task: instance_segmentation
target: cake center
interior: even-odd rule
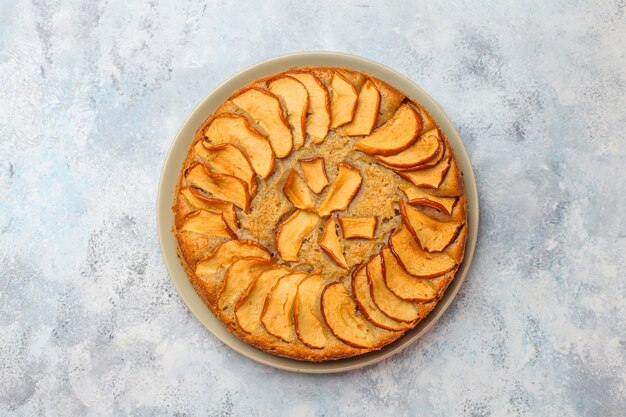
[[[259,183],[257,195],[252,200],[250,213],[240,213],[242,239],[252,239],[267,247],[276,256],[292,266],[312,271],[322,265],[327,265],[324,275],[334,278],[346,275],[352,267],[365,261],[378,252],[399,222],[397,214],[397,201],[401,198],[400,181],[391,171],[376,163],[372,157],[354,149],[355,139],[331,132],[323,143],[317,144],[310,141],[286,158],[276,160],[276,167],[271,175]]]

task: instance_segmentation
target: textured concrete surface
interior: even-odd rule
[[[39,1],[0,1],[0,407],[0,415],[298,415],[622,416],[626,407],[626,215],[626,139],[626,7],[624,1],[398,2],[385,8],[369,2],[261,3],[178,1],[147,2]],[[199,100],[230,74],[260,60],[298,50],[334,50],[355,53],[389,65],[419,83],[441,104],[458,127],[476,168],[482,207],[482,220],[475,263],[454,305],[432,331],[406,351],[376,366],[347,374],[327,376],[294,375],[259,366],[224,347],[191,316],[167,277],[156,238],[155,205],[160,168],[177,129]]]

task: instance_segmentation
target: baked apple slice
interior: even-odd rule
[[[464,257],[465,251],[465,246],[468,230],[467,226],[465,224],[461,229],[456,239],[453,243],[444,250],[444,254],[445,253],[456,261],[457,265],[461,263]]]
[[[336,224],[334,218],[329,218],[323,228],[323,232],[318,242],[319,246],[328,254],[330,258],[334,261],[341,267],[345,269],[349,269],[336,232]]]
[[[393,331],[404,330],[412,325],[395,320],[389,317],[380,310],[373,301],[371,294],[365,265],[361,265],[353,270],[352,275],[352,288],[353,296],[357,303],[359,310],[365,318],[375,325],[382,328]]]
[[[315,158],[299,159],[298,161],[303,171],[307,183],[309,187],[314,193],[319,194],[329,183],[325,167],[324,159],[320,157],[313,157]]]
[[[366,269],[372,299],[381,312],[393,319],[402,322],[411,323],[419,319],[421,315],[421,310],[418,304],[410,301],[404,300],[398,297],[386,286],[384,278],[385,271],[382,256],[378,253],[368,261]]]
[[[262,178],[266,178],[273,171],[275,164],[275,156],[270,143],[268,139],[250,125],[245,117],[241,115],[232,113],[223,113],[212,120],[205,130],[204,134],[212,144],[218,144],[231,143],[237,146],[247,157],[256,173]]]
[[[269,259],[254,257],[244,257],[234,261],[226,271],[221,287],[218,293],[218,300],[217,304],[220,311],[227,314],[234,311],[235,305],[252,281],[263,272],[273,267],[275,264],[273,259]]]
[[[222,213],[204,210],[200,209],[188,214],[184,219],[181,230],[183,231],[206,235],[230,238],[231,239],[236,239],[237,237],[227,224]]]
[[[433,300],[437,297],[437,288],[431,283],[431,279],[418,278],[409,274],[399,262],[388,247],[384,247],[381,252],[385,266],[384,273],[386,287],[398,297],[402,299],[417,302],[429,302]]]
[[[299,271],[284,276],[279,279],[266,298],[261,316],[261,321],[267,332],[280,339],[286,342],[293,341],[296,337],[295,329],[293,319],[293,309],[298,286],[302,280],[308,276],[307,272]]]
[[[420,114],[423,120],[423,126],[424,124],[423,131],[425,132],[433,129],[436,128],[436,124],[433,119],[429,114],[420,104],[409,99],[409,100],[411,104]]]
[[[324,84],[313,74],[306,72],[288,73],[288,75],[294,77],[304,85],[308,93],[309,103],[308,113],[306,124],[306,132],[313,141],[317,144],[322,143],[327,136],[330,124],[330,100],[328,91]]]
[[[401,224],[390,237],[389,244],[391,250],[404,267],[408,273],[419,278],[429,278],[438,276],[450,271],[457,266],[457,262],[453,258],[444,252],[438,252],[430,253],[422,250],[419,243],[411,233],[405,224]]]
[[[203,195],[196,189],[192,187],[182,188],[180,192],[187,200],[192,207],[209,211],[222,213],[228,225],[232,230],[236,230],[239,226],[237,215],[235,211],[233,203],[207,197]]]
[[[233,103],[248,114],[256,124],[260,126],[265,132],[269,140],[275,155],[279,158],[283,158],[289,155],[293,148],[293,139],[290,127],[284,115],[280,102],[276,96],[265,90],[256,87],[252,87],[232,98]]]
[[[270,260],[272,256],[268,250],[256,242],[249,240],[230,240],[219,245],[207,256],[196,263],[195,273],[199,276],[204,275],[212,275],[228,268],[236,259],[244,257],[256,257]]]
[[[390,169],[393,169],[396,173],[405,172],[419,171],[419,170],[431,168],[435,166],[445,159],[448,159],[446,153],[446,148],[442,141],[441,145],[434,156],[430,159],[424,163],[407,168],[400,168],[389,166],[382,164]]]
[[[291,269],[283,265],[278,265],[262,272],[250,283],[235,305],[235,316],[237,323],[242,330],[248,333],[252,333],[259,328],[262,311],[267,296],[278,280],[282,277],[292,272]]]
[[[432,167],[438,164],[445,157],[449,156],[445,142],[441,139],[441,135],[439,133],[439,141],[440,145],[437,151],[433,157],[419,164],[412,167],[391,167],[397,171],[413,171],[425,169]]]
[[[374,237],[376,225],[376,217],[344,217],[340,216],[339,221],[342,230],[342,234],[345,239],[361,238],[366,239],[373,239]]]
[[[336,71],[340,73],[343,76],[354,86],[356,91],[359,91],[367,79],[367,75],[366,74],[351,70],[344,68],[338,68]]]
[[[442,140],[441,145],[435,155],[430,159],[418,165],[411,167],[402,168],[398,167],[387,166],[391,169],[397,172],[415,171],[422,170],[434,167],[447,157],[447,153],[446,146]]]
[[[443,213],[450,215],[458,199],[454,197],[442,197],[434,196],[417,187],[410,184],[406,184],[400,187],[401,191],[406,195],[409,204],[413,205],[428,206],[434,208]]]
[[[353,85],[340,73],[335,71],[332,78],[331,85],[331,123],[330,127],[333,129],[348,123],[353,119],[357,103],[358,95]]]
[[[299,339],[310,348],[321,349],[326,346],[328,339],[321,311],[321,294],[325,286],[324,279],[318,274],[311,274],[299,283],[295,299],[294,314],[295,329]]]
[[[318,224],[320,220],[319,216],[313,212],[302,210],[296,210],[293,214],[286,219],[278,228],[275,239],[276,241],[276,249],[284,261],[296,261],[299,259],[298,254],[304,240],[307,236]]]
[[[410,205],[405,204],[404,200],[400,200],[400,209],[405,224],[409,230],[418,241],[423,250],[430,252],[440,252],[453,242],[464,222],[452,221],[441,221],[425,214],[418,209]]]
[[[367,79],[367,75],[363,73],[358,72],[344,68],[340,68],[336,70],[343,76],[354,86],[356,91],[360,91],[364,83]]]
[[[285,75],[271,80],[268,84],[268,89],[282,101],[286,109],[288,122],[291,126],[293,135],[294,147],[297,150],[303,146],[306,133],[306,120],[309,103],[307,90],[301,82],[291,76]]]
[[[436,188],[438,189],[432,191],[434,194],[442,196],[459,196],[463,194],[463,180],[462,175],[459,169],[456,161],[452,160],[450,163],[450,167],[444,178],[443,182]]]
[[[424,163],[434,157],[443,146],[437,134],[437,130],[433,130],[421,136],[410,146],[406,149],[394,155],[386,156],[377,155],[376,159],[383,164],[389,167],[396,168],[410,168]]]
[[[195,153],[203,159],[211,173],[219,173],[228,174],[239,178],[247,184],[249,193],[252,197],[256,194],[257,186],[255,179],[255,172],[247,158],[239,148],[231,144],[210,145],[203,141],[199,141],[194,147]]]
[[[322,292],[321,301],[321,308],[325,323],[336,337],[348,345],[359,348],[370,348],[376,345],[376,338],[374,335],[375,327],[362,316],[357,313],[357,306],[351,296],[344,284],[340,282],[334,282],[327,285]]]
[[[457,198],[458,201],[453,208],[450,216],[452,220],[460,221],[465,222],[467,218],[467,204],[466,197],[463,195]],[[444,198],[443,196],[438,198]],[[453,198],[452,196],[448,198]]]
[[[362,181],[361,175],[357,168],[349,164],[343,162],[336,164],[339,168],[337,177],[331,185],[325,198],[318,209],[318,214],[322,217],[326,217],[334,211],[346,209],[358,191]]]
[[[314,203],[306,183],[294,169],[292,169],[289,174],[283,186],[283,192],[296,209],[311,210],[314,208]]]
[[[370,134],[376,122],[380,105],[381,97],[379,91],[371,80],[367,79],[363,85],[359,93],[355,113],[351,122],[343,127],[343,134],[347,136],[364,136]]]
[[[355,148],[368,154],[387,155],[395,154],[411,146],[417,139],[422,128],[422,120],[418,113],[414,110],[409,105],[403,104],[398,109],[392,118],[363,139],[355,143]]]
[[[248,186],[244,181],[237,177],[227,174],[211,174],[206,166],[198,162],[194,162],[185,172],[185,178],[188,184],[194,187],[199,188],[209,194],[219,199],[232,202],[246,212],[249,212],[250,199],[250,195],[248,191]]]
[[[410,171],[395,171],[398,175],[412,183],[414,185],[419,187],[435,189],[440,186],[450,166],[450,158],[446,157],[440,161],[437,165],[429,168]]]
[[[403,93],[392,87],[388,84],[381,81],[373,77],[372,81],[380,93],[381,100],[379,110],[379,112],[375,126],[378,127],[384,124],[393,117],[396,111],[406,98]]]

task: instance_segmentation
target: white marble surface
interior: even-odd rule
[[[135,415],[268,416],[272,415],[587,416],[623,416],[626,409],[626,219],[625,139],[626,123],[626,7],[624,1],[398,2],[384,8],[373,2],[260,2],[138,1],[0,1],[0,382],[0,415]],[[482,219],[475,263],[456,301],[435,328],[413,346],[390,360],[360,371],[332,376],[295,375],[255,364],[224,347],[192,317],[171,284],[162,261],[156,237],[155,208],[157,183],[164,157],[179,126],[198,101],[230,74],[260,60],[299,50],[334,50],[354,53],[382,62],[418,82],[442,105],[458,128],[474,163],[480,192]]]

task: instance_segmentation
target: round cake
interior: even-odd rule
[[[431,312],[444,293],[463,260],[467,230],[467,209],[462,173],[445,134],[421,104],[372,75],[345,68],[298,67],[256,81],[237,91],[200,125],[181,169],[173,206],[179,257],[196,291],[210,309],[235,336],[258,348],[277,355],[308,361],[324,361],[360,355],[378,349],[398,339]]]

